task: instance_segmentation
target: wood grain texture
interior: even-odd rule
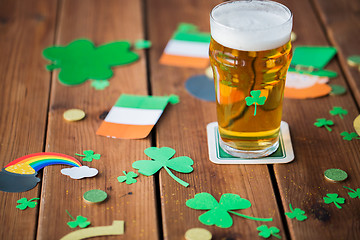
[[[357,189],[360,185],[360,179],[358,173],[360,169],[359,160],[360,140],[344,141],[340,133],[344,131],[353,132],[352,121],[359,113],[350,92],[342,96],[327,96],[322,98],[305,100],[295,100],[285,99],[283,119],[289,123],[295,155],[295,160],[291,164],[279,165],[274,165],[275,172],[284,206],[285,212],[289,212],[289,203],[295,208],[300,208],[306,211],[308,218],[304,223],[287,218],[292,239],[358,239],[360,235],[360,202],[349,197],[343,185]],[[298,34],[298,39],[293,45],[329,45],[310,1],[301,1],[292,0],[284,2],[293,12],[294,18],[294,31]],[[351,176],[345,182],[333,183],[324,179],[324,171],[330,168],[339,168],[344,170]],[[334,204],[326,205],[322,199],[329,193],[337,193],[340,197],[344,197],[346,201],[341,210],[336,208]],[[330,80],[330,83],[339,84],[345,86],[346,84],[337,58],[334,58],[326,68],[340,73],[338,77]],[[313,125],[317,118],[324,118],[333,120],[335,124],[331,133],[323,128],[317,128]],[[332,116],[328,113],[335,106],[341,106],[349,112],[342,121],[338,116]]]
[[[20,156],[43,151],[49,96],[49,85],[50,75],[45,69],[45,61],[41,56],[42,49],[53,42],[55,26],[56,6],[56,1],[35,0],[27,1],[19,1],[0,1],[0,80],[1,84],[0,91],[0,169]],[[38,211],[38,207],[22,211],[16,208],[18,199],[25,197],[29,199],[39,196],[39,185],[32,190],[22,193],[10,193],[0,192],[0,204],[1,208],[0,221],[0,239],[31,239],[35,238]]]
[[[213,1],[164,1],[160,0],[152,1],[147,1],[149,34],[150,39],[154,44],[150,51],[151,79],[153,95],[176,94],[180,96],[180,104],[168,106],[157,125],[157,147],[171,147],[177,151],[174,157],[183,156],[188,156],[194,160],[194,171],[189,174],[174,173],[178,177],[191,184],[187,189],[176,182],[164,171],[160,171],[160,180],[162,215],[164,239],[183,239],[185,232],[189,229],[195,227],[206,228],[212,232],[214,239],[256,239],[258,235],[257,227],[264,224],[278,227],[281,231],[280,235],[286,240],[280,218],[267,166],[263,165],[252,166],[248,165],[215,165],[209,161],[206,131],[206,124],[216,121],[215,103],[199,100],[189,95],[185,89],[185,81],[191,76],[197,74],[204,74],[204,70],[198,70],[161,65],[159,63],[159,59],[167,42],[171,37],[177,26],[181,22],[193,23],[198,26],[201,31],[209,31],[209,11],[219,2]],[[232,216],[234,223],[231,228],[224,229],[213,226],[205,226],[199,222],[198,217],[205,212],[191,209],[185,205],[186,201],[201,192],[209,192],[219,201],[221,195],[225,193],[235,193],[251,201],[253,207],[239,212],[247,215],[259,217],[273,217],[274,221],[270,223],[259,222],[245,219],[237,216]]]
[[[152,177],[139,176],[136,184],[128,185],[117,181],[118,176],[123,175],[122,171],[131,171],[132,162],[145,158],[143,151],[150,146],[150,138],[139,140],[125,140],[113,139],[94,135],[102,120],[98,117],[111,108],[122,93],[147,95],[146,63],[143,52],[139,50],[140,60],[130,65],[113,68],[115,74],[110,80],[110,87],[100,92],[90,87],[90,81],[78,86],[68,87],[59,83],[56,71],[53,79],[48,129],[46,141],[46,151],[61,152],[72,156],[76,153],[91,149],[102,155],[101,159],[82,163],[88,166],[97,168],[99,173],[98,177],[79,180],[74,180],[61,174],[60,170],[64,166],[53,166],[45,168],[39,220],[38,239],[58,239],[72,231],[66,224],[70,219],[65,210],[69,211],[74,217],[78,215],[86,217],[91,223],[90,227],[111,225],[114,220],[125,220],[125,234],[121,236],[104,237],[100,239],[158,239],[158,229],[156,217],[154,186],[154,182]],[[89,38],[97,45],[113,41],[125,39],[132,41],[143,38],[141,1],[123,1],[113,0],[109,1],[85,0],[72,1],[65,0],[60,3],[60,13],[56,43],[60,45],[66,44],[78,38]],[[108,193],[108,200],[98,205],[86,204],[82,198],[84,192],[92,189],[101,189]],[[84,120],[77,122],[66,122],[62,116],[63,112],[71,108],[79,108],[84,110],[87,114]],[[122,196],[130,191],[134,194]]]

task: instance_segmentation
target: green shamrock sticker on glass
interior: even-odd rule
[[[66,210],[67,213],[73,221],[71,221],[67,222],[67,225],[71,228],[77,228],[75,227],[85,228],[91,224],[91,222],[86,220],[88,219],[82,216],[77,216],[76,219]]]
[[[334,116],[337,115],[339,115],[340,118],[343,119],[343,115],[347,115],[348,113],[349,112],[341,107],[334,106],[332,110],[330,110],[330,114]]]
[[[130,184],[138,182],[137,181],[137,180],[133,178],[136,178],[138,175],[137,174],[131,171],[128,173],[125,172],[127,171],[123,171],[123,172],[125,176],[120,176],[116,179],[120,182],[125,182],[126,180],[126,184]]]
[[[306,212],[298,208],[293,209],[291,204],[289,204],[289,207],[291,212],[286,212],[285,215],[289,217],[291,219],[295,218],[299,221],[303,221],[307,219],[307,217],[308,216],[304,215],[305,213]]]
[[[174,149],[166,147],[159,148],[155,147],[151,147],[144,150],[144,153],[153,160],[140,160],[133,163],[132,167],[139,170],[139,174],[140,173],[146,176],[150,176],[156,173],[163,167],[171,177],[186,188],[189,184],[175,176],[170,170],[169,168],[182,173],[189,173],[193,171],[192,165],[195,164],[191,158],[184,156],[178,157],[171,159],[176,152]]]
[[[111,67],[132,63],[138,59],[139,55],[130,50],[131,44],[126,41],[121,41],[111,42],[97,47],[90,40],[84,39],[79,39],[70,43],[66,46],[54,46],[44,49],[43,54],[44,57],[53,63],[47,66],[48,70],[60,69],[59,78],[60,82],[66,85],[75,85],[80,84],[89,79],[100,80],[112,78],[113,74]]]
[[[94,154],[94,151],[92,150],[87,150],[83,151],[83,154],[76,154],[78,153],[74,154],[78,156],[85,157],[81,160],[83,161],[90,162],[92,162],[93,159],[98,160],[100,159],[101,155],[99,154]]]
[[[195,195],[193,199],[186,200],[186,206],[198,210],[208,210],[207,212],[199,216],[199,221],[206,225],[215,225],[222,228],[227,228],[232,226],[233,222],[232,218],[229,213],[246,218],[247,219],[258,221],[272,221],[272,218],[258,218],[249,216],[232,211],[233,210],[240,210],[250,208],[251,204],[249,200],[242,198],[236,194],[227,193],[222,195],[219,203],[210,193],[203,192]]]
[[[343,136],[343,140],[351,141],[353,139],[360,139],[360,136],[355,132],[347,133],[349,132],[345,131],[339,134],[342,136]]]
[[[329,126],[335,125],[334,124],[332,120],[328,120],[324,118],[319,118],[321,119],[316,119],[317,121],[313,124],[317,127],[325,127],[330,133],[332,130]]]
[[[360,188],[358,188],[355,190],[345,186],[343,186],[344,188],[349,190],[352,192],[348,192],[348,195],[352,198],[359,198],[360,200]]]
[[[267,227],[266,225],[262,225],[258,227],[257,230],[260,231],[258,235],[264,238],[268,238],[272,236],[277,237],[275,238],[281,239],[281,236],[277,234],[281,231],[276,227]]]
[[[35,200],[39,200],[41,198],[33,198],[29,200],[26,199],[28,198],[22,198],[20,199],[16,202],[20,204],[15,207],[21,210],[24,210],[29,207],[30,208],[34,208],[37,204],[38,203],[33,201]]]
[[[323,197],[325,203],[327,204],[334,203],[337,208],[339,209],[343,208],[338,204],[344,204],[345,200],[345,199],[337,196],[339,195],[334,193],[330,193],[326,195],[328,196],[327,197]]]
[[[250,106],[254,104],[255,108],[254,112],[254,116],[256,115],[257,105],[264,105],[266,98],[265,96],[260,97],[261,93],[261,91],[259,90],[254,90],[250,92],[251,97],[249,96],[245,98],[246,104],[248,106]]]

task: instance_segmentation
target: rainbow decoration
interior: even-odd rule
[[[5,166],[5,170],[8,172],[25,175],[30,174],[34,174],[38,172],[38,171],[46,166],[57,164],[62,164],[79,167],[83,165],[76,159],[70,156],[64,154],[48,152],[42,152],[40,153],[36,153],[24,156],[17,159],[11,162]]]

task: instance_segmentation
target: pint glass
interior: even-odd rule
[[[210,13],[211,39],[209,53],[211,65],[213,70],[216,95],[217,118],[220,137],[220,145],[223,150],[233,156],[244,158],[257,158],[269,155],[277,150],[279,143],[279,133],[282,114],[283,99],[286,75],[292,56],[290,38],[292,27],[292,13],[287,7],[276,2],[259,0],[242,0],[226,2],[218,5]]]

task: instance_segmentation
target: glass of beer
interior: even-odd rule
[[[292,28],[292,13],[288,8],[277,2],[261,0],[241,0],[221,3],[212,10],[210,16],[211,38],[209,53],[211,65],[213,70],[216,95],[217,116],[218,126],[220,136],[219,143],[222,149],[230,155],[243,158],[258,158],[267,156],[276,151],[279,145],[279,135],[282,113],[282,109],[286,75],[292,56],[290,37]]]

